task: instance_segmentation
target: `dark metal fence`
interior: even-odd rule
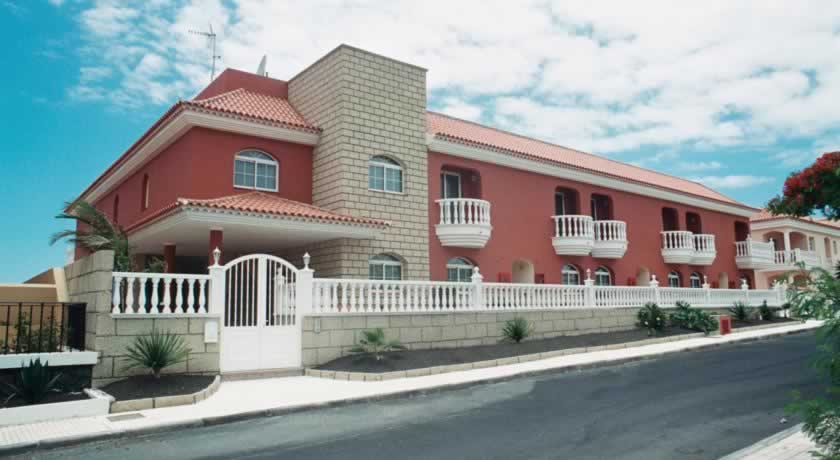
[[[85,316],[86,303],[38,302],[0,302],[0,354],[40,353],[85,350],[86,314]]]

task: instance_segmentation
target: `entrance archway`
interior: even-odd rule
[[[516,259],[512,265],[512,283],[525,283],[530,284],[534,283],[534,267],[532,262],[522,259]]]

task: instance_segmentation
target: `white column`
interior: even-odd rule
[[[594,281],[591,277],[591,270],[587,268],[586,273],[586,279],[584,280],[585,292],[585,307],[590,308],[595,308],[595,302]]]
[[[304,263],[304,268],[300,269],[296,276],[296,310],[298,319],[302,319],[303,315],[312,313],[313,309],[313,285],[314,271],[309,266],[310,257],[307,252],[303,257]],[[302,320],[297,323],[302,325]]]
[[[786,252],[791,250],[790,233],[790,232],[791,231],[785,230],[783,234],[784,236],[784,249]]]
[[[657,279],[655,274],[651,275],[651,279],[649,283],[649,286],[654,289],[653,290],[654,296],[654,300],[653,298],[654,303],[659,304],[660,302],[660,298],[659,283]]]
[[[704,296],[706,305],[709,306],[711,303],[711,293],[710,289],[711,287],[709,283],[708,284],[708,279],[707,275],[703,275],[703,281],[702,288],[704,291]]]
[[[483,275],[480,274],[479,267],[475,266],[473,269],[473,273],[471,277],[473,293],[473,305],[470,307],[475,310],[480,310],[484,309],[483,288]]]
[[[221,317],[224,313],[224,303],[226,286],[225,281],[225,268],[219,264],[221,253],[220,248],[215,248],[213,252],[214,264],[208,268],[210,277],[208,308],[208,313]],[[168,283],[165,288],[169,290]]]

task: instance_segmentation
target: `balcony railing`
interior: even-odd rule
[[[436,233],[442,245],[446,246],[470,248],[483,248],[489,239],[492,231],[490,212],[490,203],[486,200],[463,198],[456,199],[444,199],[436,200],[440,208],[439,222],[436,226]]]
[[[620,259],[625,254],[628,244],[626,228],[626,223],[622,221],[608,220],[603,221],[594,221],[594,245],[592,251],[592,257]]]
[[[552,239],[552,244],[555,250],[556,254],[561,255],[583,256],[591,254],[594,244],[594,226],[592,217],[584,215],[558,215],[550,217],[554,220],[555,235]]]
[[[819,256],[815,251],[811,251],[799,249],[794,249],[787,251],[775,251],[774,260],[774,264],[778,266],[784,266],[790,268],[799,263],[804,263],[807,269],[821,265],[821,261]]]
[[[662,231],[662,255],[666,263],[673,264],[711,265],[716,257],[715,236],[710,234],[694,234],[689,231]]]
[[[775,253],[773,243],[769,242],[754,241],[749,237],[744,241],[736,242],[736,264],[739,269],[762,269],[770,267],[774,264]]]

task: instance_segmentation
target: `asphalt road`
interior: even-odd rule
[[[628,459],[716,459],[791,426],[779,424],[793,389],[812,394],[821,390],[821,380],[806,362],[816,346],[812,333],[672,355],[655,360],[597,370],[543,375],[404,399],[362,404],[132,438],[115,440],[27,454],[23,458],[101,459],[108,458],[153,460],[198,458],[303,459]]]

